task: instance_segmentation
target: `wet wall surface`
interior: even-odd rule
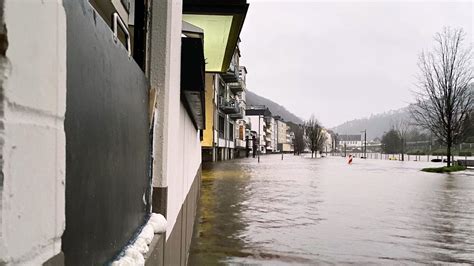
[[[100,265],[109,261],[122,250],[144,222],[151,183],[149,170],[150,156],[148,105],[148,83],[144,74],[119,41],[114,40],[111,30],[98,14],[94,12],[88,0],[65,0],[64,4],[67,20],[67,97],[65,127],[66,139],[66,227],[62,242],[66,265]]]
[[[474,263],[474,171],[452,174],[439,174],[419,172],[423,167],[440,165],[429,163],[354,159],[354,165],[347,165],[345,158],[336,157],[313,159],[285,155],[283,162],[280,155],[262,156],[260,165],[255,159],[243,159],[204,165],[199,213],[188,265],[248,264],[253,265],[281,265],[294,264],[311,265],[324,263],[391,264],[436,263]]]

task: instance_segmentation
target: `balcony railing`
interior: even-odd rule
[[[239,80],[239,72],[238,67],[231,63],[229,69],[225,72],[221,74],[221,75],[225,82],[229,83],[238,82]]]
[[[241,78],[239,77],[237,81],[228,84],[230,89],[234,94],[240,92],[244,90],[245,86],[245,85]]]
[[[239,112],[231,114],[229,114],[229,117],[233,119],[243,119],[245,115],[245,108],[239,104],[238,103],[239,107]]]
[[[245,140],[237,139],[236,138],[235,145],[235,146],[241,148],[245,148],[246,146],[246,142]]]
[[[241,110],[240,106],[237,100],[233,99],[227,100],[223,97],[219,97],[219,106],[220,110],[226,114],[237,114],[242,111]]]

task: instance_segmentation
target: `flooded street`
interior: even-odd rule
[[[336,157],[313,159],[285,155],[283,162],[280,155],[261,156],[261,164],[251,158],[216,163],[203,166],[200,208],[188,265],[244,264],[267,265],[339,263],[377,264],[390,263],[463,263],[474,264],[474,171],[447,175],[420,172],[421,168],[438,164],[415,162],[403,162],[357,159],[349,166],[344,158]]]

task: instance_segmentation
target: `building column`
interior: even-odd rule
[[[151,1],[149,33],[147,37],[147,42],[150,48],[146,63],[146,72],[150,82],[150,98],[152,121],[154,129],[153,134],[152,154],[153,158],[152,195],[152,212],[163,214],[166,218],[167,210],[167,171],[169,142],[169,129],[170,84],[171,44],[172,32],[171,34],[172,10],[172,2],[165,0],[158,0],[156,1]]]
[[[66,103],[66,18],[62,0],[49,1],[29,0],[0,0],[0,172],[0,265],[40,265],[46,262],[64,263],[61,251],[61,239],[65,226],[65,141],[64,122]]]

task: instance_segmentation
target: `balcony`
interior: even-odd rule
[[[267,150],[273,150],[273,142],[272,141],[268,141],[267,139],[266,144]]]
[[[229,69],[225,72],[221,73],[221,76],[226,83],[237,83],[239,80],[239,71],[237,67],[233,64],[231,62]]]
[[[239,107],[239,112],[235,113],[229,114],[229,117],[233,119],[243,119],[245,115],[245,108],[239,104],[238,103]]]
[[[226,100],[225,98],[221,97],[219,97],[219,106],[220,110],[226,114],[230,114],[229,115],[233,114],[238,115],[241,110],[239,103],[234,99]]]
[[[245,86],[241,78],[240,79],[239,77],[237,82],[233,82],[228,84],[231,91],[235,94],[244,90]]]
[[[236,138],[235,146],[238,148],[246,148],[246,142],[245,140],[237,139]]]

